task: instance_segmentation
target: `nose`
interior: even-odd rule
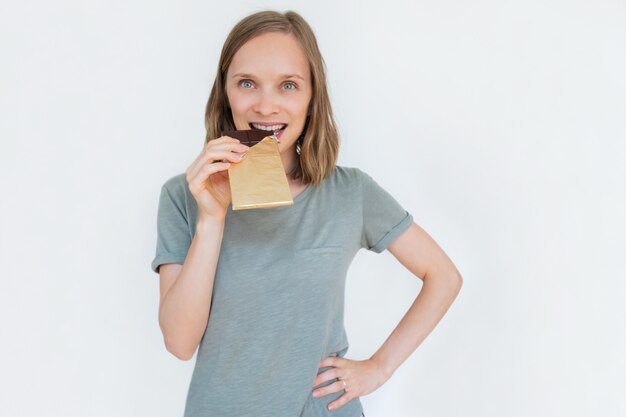
[[[258,98],[254,106],[253,110],[258,113],[262,115],[268,115],[275,114],[279,112],[279,102],[272,92],[264,91],[259,93]]]

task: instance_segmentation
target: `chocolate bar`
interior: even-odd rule
[[[221,132],[222,136],[228,136],[240,140],[241,143],[250,147],[262,141],[265,137],[272,136],[274,133],[270,131],[267,131],[259,129],[250,129],[246,130],[242,130],[226,131]]]

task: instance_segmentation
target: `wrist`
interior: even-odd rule
[[[384,376],[385,380],[386,380],[390,379],[393,374],[395,370],[384,361],[383,359],[376,355],[373,355],[370,359]]]
[[[207,233],[214,233],[216,230],[223,229],[225,221],[225,217],[219,217],[207,216],[205,217],[200,217],[197,222],[196,227],[196,233],[202,234]]]

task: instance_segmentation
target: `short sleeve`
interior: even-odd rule
[[[362,212],[363,216],[362,223],[362,232],[361,247],[379,253],[383,251],[400,235],[412,225],[413,221],[413,217],[385,190],[367,174],[361,171]]]
[[[186,186],[186,179],[182,185],[177,183],[171,179],[162,186],[159,201],[157,219],[157,238],[156,253],[151,265],[152,270],[158,274],[160,265],[166,263],[174,263],[183,264],[190,246],[192,237],[190,235],[189,221],[185,207],[185,195],[183,186]]]

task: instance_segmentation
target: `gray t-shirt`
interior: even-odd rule
[[[317,374],[330,368],[319,368],[319,361],[326,356],[344,356],[349,348],[344,325],[344,296],[346,273],[357,251],[362,248],[380,253],[412,224],[413,218],[398,202],[368,175],[359,169],[338,166],[318,187],[310,185],[295,198],[292,206],[236,211],[228,210],[214,284],[211,309],[207,327],[200,343],[186,401],[185,417],[320,417],[324,416],[359,417],[363,411],[358,397],[335,411],[327,411],[327,405],[342,395],[344,391],[317,398],[312,397],[313,383]],[[158,212],[158,238],[156,254],[151,266],[155,273],[163,263],[183,263],[195,232],[198,207],[188,188],[184,173],[167,180],[161,190]],[[322,385],[334,383],[334,379]]]

